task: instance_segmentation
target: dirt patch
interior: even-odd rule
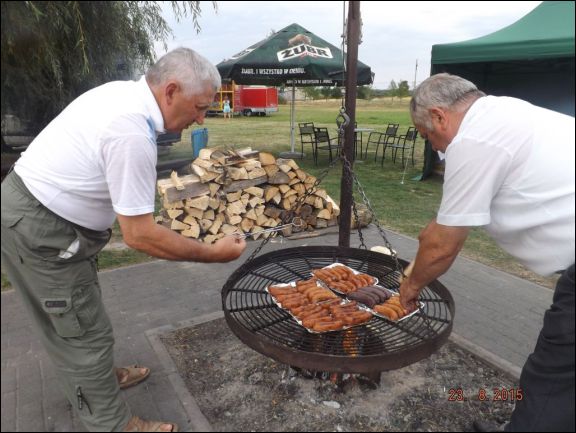
[[[166,334],[162,338],[188,388],[215,431],[471,431],[472,420],[480,418],[500,423],[508,419],[513,408],[510,392],[518,386],[507,376],[452,343],[447,344],[429,358],[401,369],[383,373],[379,387],[375,389],[358,377],[346,375],[343,386],[339,387],[331,381],[318,378],[307,379],[289,367],[257,353],[240,342],[231,332],[223,318]],[[495,389],[508,391],[505,401],[493,401]],[[483,390],[487,391],[485,400],[478,399]]]

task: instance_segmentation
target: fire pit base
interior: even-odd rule
[[[367,385],[371,389],[375,389],[379,386],[381,377],[381,372],[368,373],[364,374],[349,374],[314,371],[291,366],[291,369],[295,371],[297,374],[306,379],[313,379],[328,380],[335,384],[339,391],[343,392],[348,381],[355,381]]]
[[[380,386],[374,390],[366,383],[352,380],[344,381],[343,392],[330,380],[306,379],[292,372],[290,368],[256,352],[235,337],[223,319],[219,319],[166,333],[162,339],[189,391],[215,431],[470,431],[472,420],[476,417],[498,422],[508,418],[513,408],[513,401],[478,401],[477,396],[480,389],[485,389],[491,397],[495,387],[511,389],[518,386],[506,376],[450,342],[428,358],[400,369],[382,373]],[[450,400],[450,391],[460,389],[467,401]]]

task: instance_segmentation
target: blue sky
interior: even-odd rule
[[[429,75],[431,46],[435,44],[456,42],[486,35],[513,23],[539,5],[540,1],[505,1],[425,2],[413,1],[397,2],[393,1],[379,2],[361,2],[362,30],[362,43],[359,47],[359,59],[371,67],[375,75],[374,88],[387,89],[391,81],[407,80],[411,88],[416,74],[417,85]],[[197,35],[189,18],[177,23],[169,6],[164,6],[164,17],[172,28],[175,37],[167,40],[168,50],[181,46],[192,48],[216,64],[268,36],[272,30],[277,31],[293,23],[297,23],[336,46],[341,47],[343,2],[283,1],[253,2],[247,1],[217,1],[217,12],[210,2],[201,2],[202,13],[199,19],[201,30]],[[159,42],[156,46],[156,52],[159,57],[166,52]]]

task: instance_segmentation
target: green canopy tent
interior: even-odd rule
[[[534,104],[573,116],[575,112],[574,70],[575,62],[575,7],[573,1],[544,1],[527,15],[507,27],[485,36],[479,38],[461,42],[432,45],[431,74],[446,72],[461,76],[473,82],[487,94],[518,97]],[[431,173],[434,162],[435,153],[427,147],[423,179]]]

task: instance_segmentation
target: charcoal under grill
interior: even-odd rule
[[[375,316],[367,323],[344,330],[319,334],[310,333],[296,322],[288,312],[276,306],[265,288],[273,283],[286,283],[311,277],[310,270],[338,262],[378,278],[383,287],[397,288],[399,275],[392,258],[372,251],[350,248],[324,246],[290,248],[262,255],[245,264],[233,273],[224,286],[222,293],[223,310],[229,327],[241,341],[253,349],[282,363],[309,370],[342,373],[372,374],[405,366],[427,357],[440,348],[447,339],[452,329],[454,313],[454,301],[448,290],[436,280],[423,290],[420,299],[426,306],[410,318],[394,323]],[[399,260],[406,267],[407,262]]]

